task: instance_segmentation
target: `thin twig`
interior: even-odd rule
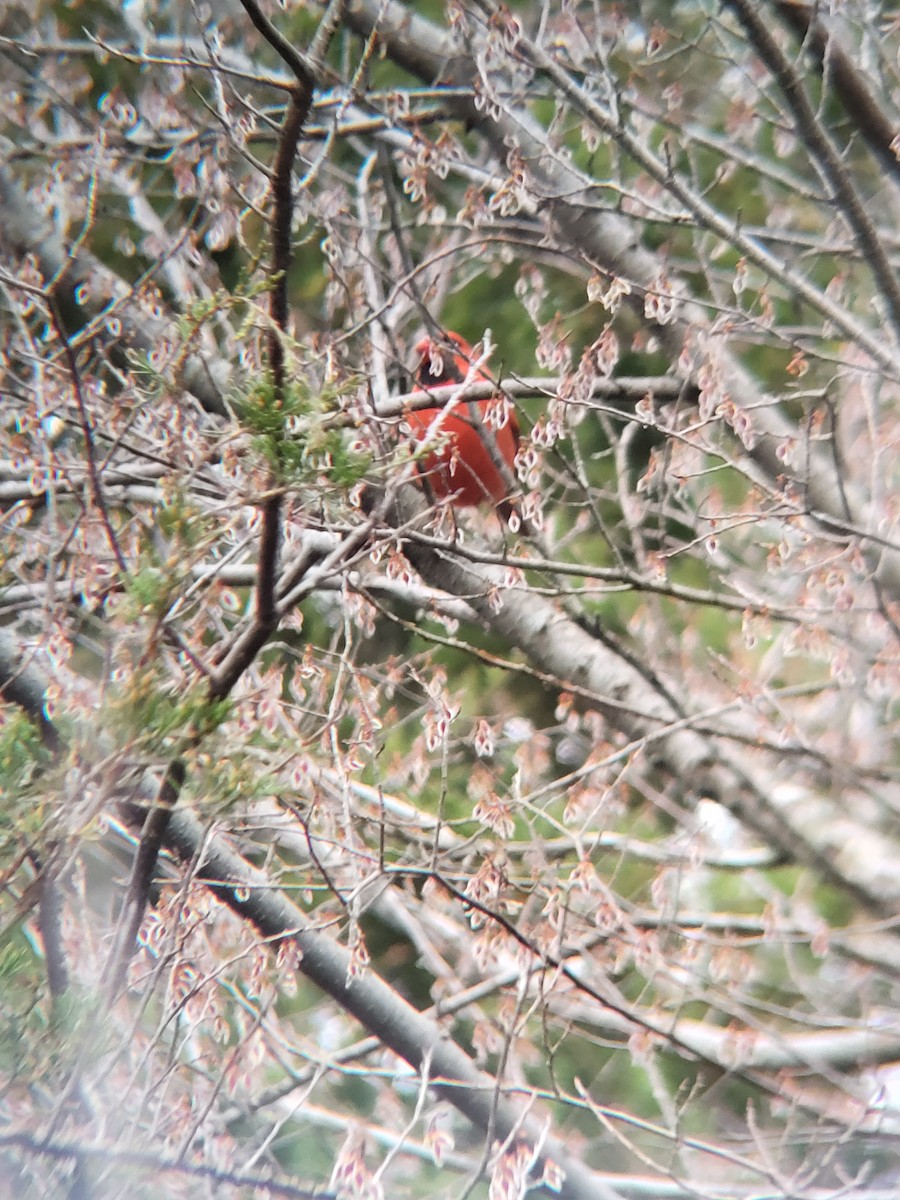
[[[64,328],[56,299],[52,292],[47,292],[46,298],[52,324],[60,341],[67,364],[78,411],[80,424],[85,446],[85,454],[92,502],[98,513],[119,570],[125,576],[129,571],[110,519],[94,455],[94,439],[83,391],[76,357]]]

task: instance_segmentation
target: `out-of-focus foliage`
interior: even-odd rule
[[[566,1197],[891,1195],[897,1184],[898,667],[900,660],[898,505],[900,22],[879,4],[482,2],[313,4],[10,3],[0,11],[0,1029],[0,1189],[24,1198],[305,1194],[515,1197],[540,1180]],[[416,342],[452,328],[474,343],[472,379],[491,374],[522,426],[508,523],[494,511],[434,503],[403,413],[438,401],[412,395]],[[293,163],[289,270],[275,270],[273,195],[294,73],[259,30],[266,24],[308,58],[316,87]],[[442,1050],[459,1046],[480,1074],[438,1079]],[[243,862],[240,880],[210,870],[220,847]],[[286,286],[290,327],[278,331],[271,305]]]

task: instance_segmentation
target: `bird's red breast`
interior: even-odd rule
[[[491,406],[497,403],[496,397],[485,400],[462,402],[440,421],[440,446],[419,458],[420,472],[438,499],[449,498],[456,507],[473,506],[487,502],[495,504],[503,516],[509,513],[508,488],[484,440],[485,436],[492,438],[498,455],[512,469],[518,446],[519,428],[513,412],[500,430],[491,429],[483,422]],[[460,335],[449,332],[441,342],[426,336],[416,346],[417,359],[416,378],[419,387],[428,391],[463,383],[471,373],[472,349]],[[409,413],[407,419],[413,434],[418,440],[437,439],[433,431],[441,410],[426,408]],[[487,378],[479,372],[472,380]],[[472,419],[473,412],[477,414],[478,423]]]

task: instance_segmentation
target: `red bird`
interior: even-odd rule
[[[411,412],[406,416],[414,437],[421,441],[428,439],[439,443],[436,449],[425,454],[418,460],[419,469],[437,499],[449,498],[454,506],[463,507],[492,502],[507,521],[512,511],[508,498],[509,490],[484,439],[492,437],[496,455],[512,469],[518,446],[519,430],[515,414],[510,412],[506,423],[499,431],[487,426],[485,419],[496,398],[460,403],[442,418],[440,409],[426,408]],[[415,374],[418,386],[427,391],[461,384],[472,375],[472,381],[484,381],[486,375],[471,372],[472,348],[460,335],[451,332],[445,335],[444,342],[457,348],[455,353],[439,341],[426,336],[415,346],[419,359]]]

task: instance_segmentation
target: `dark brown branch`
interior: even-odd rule
[[[842,44],[834,30],[828,28],[821,15],[822,4],[808,4],[805,0],[776,0],[775,6],[784,22],[796,33],[839,98],[847,115],[886,171],[900,182],[900,162],[892,148],[897,132],[896,125],[880,105],[866,79]]]
[[[291,261],[291,229],[293,214],[292,170],[301,134],[312,105],[315,79],[307,62],[264,17],[254,0],[241,0],[249,16],[296,74],[298,82],[291,94],[279,140],[272,182],[272,285],[270,297],[271,326],[268,338],[268,350],[273,389],[272,403],[281,411],[285,409],[286,390],[284,342],[289,320],[288,277]],[[110,959],[109,975],[112,995],[119,989],[142,922],[159,854],[163,844],[168,823],[183,787],[186,771],[183,757],[169,764],[156,804],[152,807],[146,817],[123,906],[116,943]],[[224,677],[220,672],[209,682],[210,701],[223,699],[277,627],[276,588],[281,532],[282,493],[273,477],[268,495],[262,506],[262,515],[255,616],[238,670]],[[197,745],[204,733],[199,728],[189,738],[188,745]]]
[[[801,76],[784,54],[772,34],[770,27],[755,0],[726,0],[727,6],[733,10],[759,56],[780,87],[797,127],[798,134],[828,182],[838,206],[853,233],[887,306],[896,339],[900,341],[900,284],[865,206],[832,141],[822,126],[811,105]]]
[[[269,20],[262,12],[255,0],[241,0],[242,5],[256,29],[269,43],[295,76],[299,84],[310,93],[310,103],[315,80],[309,63]]]
[[[93,434],[83,392],[77,359],[65,330],[55,297],[51,294],[47,298],[52,323],[62,346],[74,392],[84,444],[92,502],[99,515],[117,565],[122,575],[127,574],[128,569],[109,515],[95,459]]]
[[[284,342],[289,320],[288,277],[291,261],[291,228],[293,212],[292,170],[301,134],[313,102],[315,79],[312,66],[264,15],[255,0],[241,0],[252,23],[294,73],[297,83],[291,92],[279,138],[271,185],[273,207],[272,220],[272,263],[270,305],[272,324],[268,336],[268,353],[273,389],[273,402],[277,409],[284,410],[286,393]],[[273,477],[269,496],[263,504],[259,567],[256,597],[256,619],[262,630],[272,630],[276,625],[275,592],[280,535],[281,495]]]
[[[186,774],[183,758],[177,758],[169,766],[155,801],[149,805],[140,833],[137,849],[119,916],[113,947],[106,965],[105,976],[108,993],[111,998],[116,996],[124,983],[126,970],[135,946],[149,899],[159,855],[163,847],[165,834],[170,816],[179,798]],[[142,807],[134,803],[131,810],[135,815],[142,811]]]
[[[312,79],[303,77],[291,95],[279,141],[272,183],[273,210],[272,223],[272,289],[270,295],[270,312],[273,323],[268,335],[268,351],[273,389],[272,401],[278,410],[284,411],[287,385],[285,375],[284,338],[287,332],[289,315],[288,296],[288,275],[291,259],[290,235],[293,211],[292,168],[302,128],[312,102]],[[256,595],[256,620],[263,631],[271,631],[276,624],[275,591],[279,549],[282,496],[273,475],[270,479],[270,494],[263,504],[259,565]],[[255,5],[251,3],[247,9],[252,15]]]

